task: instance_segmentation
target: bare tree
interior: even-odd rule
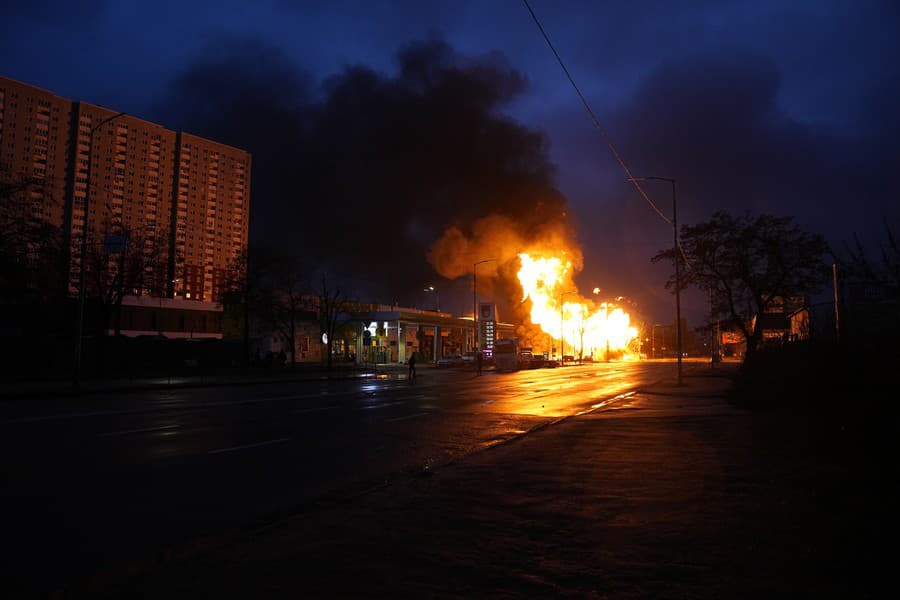
[[[333,368],[333,355],[332,350],[335,337],[337,332],[345,323],[349,322],[348,312],[354,304],[349,298],[345,291],[336,283],[323,274],[321,278],[320,287],[318,291],[318,313],[322,331],[326,336],[326,366],[329,371]]]
[[[277,258],[270,249],[259,247],[249,248],[245,247],[229,264],[227,269],[225,303],[228,308],[236,303],[240,305],[241,334],[243,339],[243,350],[245,365],[250,365],[250,342],[251,320],[256,319],[270,323],[272,319],[268,312],[271,305],[269,301],[271,269]]]
[[[87,254],[83,261],[83,275],[87,295],[96,299],[98,312],[96,326],[100,337],[105,335],[111,324],[117,337],[121,334],[121,307],[125,297],[147,295],[164,296],[166,286],[167,244],[165,231],[156,231],[155,223],[143,228],[130,228],[117,221],[108,222],[103,225],[102,241],[98,240],[88,244]]]
[[[853,246],[846,247],[847,258],[842,260],[838,259],[848,270],[850,275],[861,280],[866,281],[895,294],[900,293],[900,242],[886,219],[883,222],[885,238],[879,245],[879,260],[874,262],[869,258],[864,246],[857,236],[854,236],[854,242]]]
[[[311,312],[310,301],[310,288],[307,269],[303,261],[295,257],[271,255],[267,255],[259,260],[248,273],[252,273],[252,279],[248,279],[248,284],[259,285],[261,310],[274,331],[278,333],[289,348],[291,366],[296,363],[296,352],[298,325]]]
[[[651,262],[680,260],[685,266],[681,279],[682,286],[693,285],[709,293],[713,315],[722,315],[741,332],[746,341],[748,357],[758,349],[763,339],[759,316],[765,314],[779,302],[794,297],[816,293],[829,279],[829,269],[824,259],[829,247],[821,235],[804,232],[795,225],[792,218],[766,215],[735,217],[723,212],[716,212],[710,221],[693,226],[684,226],[681,230],[680,253],[673,248],[657,253]],[[666,286],[674,289],[675,282],[671,277]]]
[[[62,230],[45,219],[43,212],[50,200],[43,179],[12,173],[8,168],[0,167],[0,301],[7,303],[29,302],[42,304],[62,298],[65,293],[65,257]]]

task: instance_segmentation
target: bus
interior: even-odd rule
[[[503,338],[495,340],[493,350],[495,367],[497,371],[514,371],[519,369],[519,353],[518,338]]]
[[[496,370],[501,371],[512,371],[533,368],[533,357],[532,348],[520,346],[518,338],[506,338],[495,340],[493,349],[494,353],[494,362]]]

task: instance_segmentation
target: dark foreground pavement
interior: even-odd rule
[[[73,595],[143,598],[415,597],[736,598],[883,598],[890,578],[885,568],[894,551],[876,546],[888,536],[890,488],[895,488],[857,432],[837,419],[811,425],[808,416],[748,412],[731,407],[723,398],[730,382],[706,368],[685,378],[685,387],[660,385],[617,403],[614,408],[570,418],[433,471],[428,469],[353,498],[332,499],[301,509],[291,518],[215,540],[188,556],[171,558],[162,566],[137,565],[128,579],[103,580],[69,592]]]
[[[347,379],[366,378],[406,372],[406,365],[380,364],[355,365],[347,363],[338,363],[330,371],[318,365],[300,364],[290,367],[230,369],[222,373],[195,374],[185,373],[159,376],[85,379],[76,388],[70,380],[26,380],[20,381],[0,380],[0,400],[70,397],[116,392],[241,385],[256,383],[278,383],[322,379]]]

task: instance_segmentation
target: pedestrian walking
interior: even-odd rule
[[[410,356],[408,360],[408,364],[409,372],[408,379],[413,380],[416,376],[416,356],[414,350]]]
[[[482,374],[483,360],[483,355],[482,351],[478,351],[476,354],[476,360],[477,374],[480,375]]]

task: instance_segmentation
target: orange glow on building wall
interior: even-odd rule
[[[32,213],[59,228],[70,242],[69,291],[76,294],[79,285],[80,267],[77,249],[84,231],[84,202],[88,192],[88,243],[99,245],[111,222],[116,222],[129,232],[142,232],[144,238],[165,239],[165,256],[153,276],[158,294],[195,300],[221,302],[228,266],[247,247],[252,156],[248,152],[193,135],[172,131],[162,126],[114,110],[82,102],[74,102],[37,87],[0,77],[0,167],[11,177],[27,178],[37,183],[30,190]]]

